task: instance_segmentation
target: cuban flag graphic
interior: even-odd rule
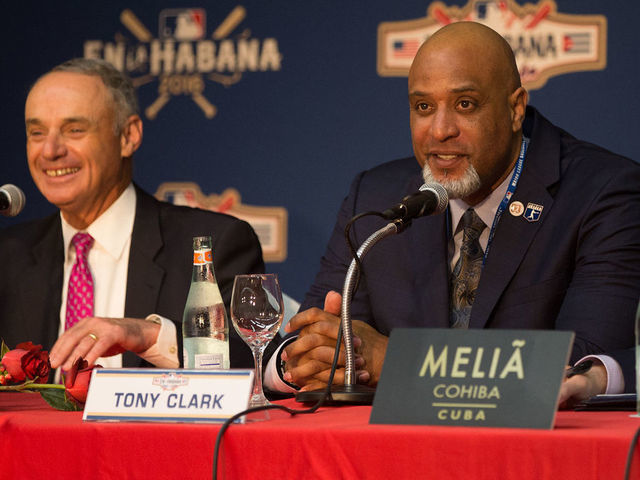
[[[588,33],[566,33],[563,38],[563,48],[564,52],[569,53],[577,53],[582,54],[590,52],[591,40],[591,35]]]

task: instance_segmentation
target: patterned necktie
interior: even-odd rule
[[[80,320],[88,316],[93,316],[94,293],[92,276],[89,269],[87,257],[94,240],[88,233],[76,233],[72,239],[72,242],[76,250],[76,259],[69,278],[65,324],[65,330],[70,328]]]
[[[472,308],[481,273],[484,253],[479,242],[479,237],[486,226],[473,209],[469,208],[462,217],[460,223],[463,229],[463,239],[460,249],[460,256],[452,272],[451,281],[450,327],[455,328],[468,328]]]

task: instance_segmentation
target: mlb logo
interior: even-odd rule
[[[180,41],[195,41],[204,38],[206,31],[206,13],[204,9],[198,8],[186,8],[182,9],[166,9],[161,11],[159,18],[159,36],[163,39],[174,39]]]
[[[530,222],[535,222],[539,220],[542,211],[544,207],[540,205],[532,203],[528,203],[527,207],[523,216],[527,220]]]

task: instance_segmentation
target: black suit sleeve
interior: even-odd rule
[[[320,261],[320,269],[306,294],[299,311],[303,311],[313,307],[323,308],[326,294],[330,291],[335,291],[342,294],[346,275],[352,260],[352,256],[347,244],[345,236],[345,227],[351,219],[356,214],[359,188],[364,172],[362,172],[353,181],[348,195],[342,202],[333,231],[325,252]],[[351,303],[351,312],[353,317],[369,323],[374,323],[366,286],[366,278],[363,274],[359,280],[360,285]],[[356,249],[366,239],[358,237],[358,229],[353,227],[351,233]]]
[[[589,216],[585,217],[577,233],[574,271],[557,319],[556,329],[576,331],[572,357],[572,362],[590,353],[605,352],[627,347],[633,344],[632,332],[640,285],[640,188],[640,169],[635,167],[622,170],[605,184],[600,191],[594,192]]]

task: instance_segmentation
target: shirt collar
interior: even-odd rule
[[[100,246],[111,256],[115,259],[120,258],[132,233],[136,206],[136,192],[131,182],[117,200],[85,230],[94,238],[94,244]],[[79,231],[66,222],[61,212],[62,231],[66,258],[70,255],[69,246],[74,235]]]
[[[493,224],[494,218],[499,206],[505,195],[512,175],[513,169],[511,169],[501,184],[495,189],[484,199],[479,203],[473,207],[477,214],[486,225],[491,228]],[[456,233],[458,224],[465,211],[470,207],[467,203],[460,199],[452,199],[449,203],[452,225],[457,227],[453,231],[454,235]]]

